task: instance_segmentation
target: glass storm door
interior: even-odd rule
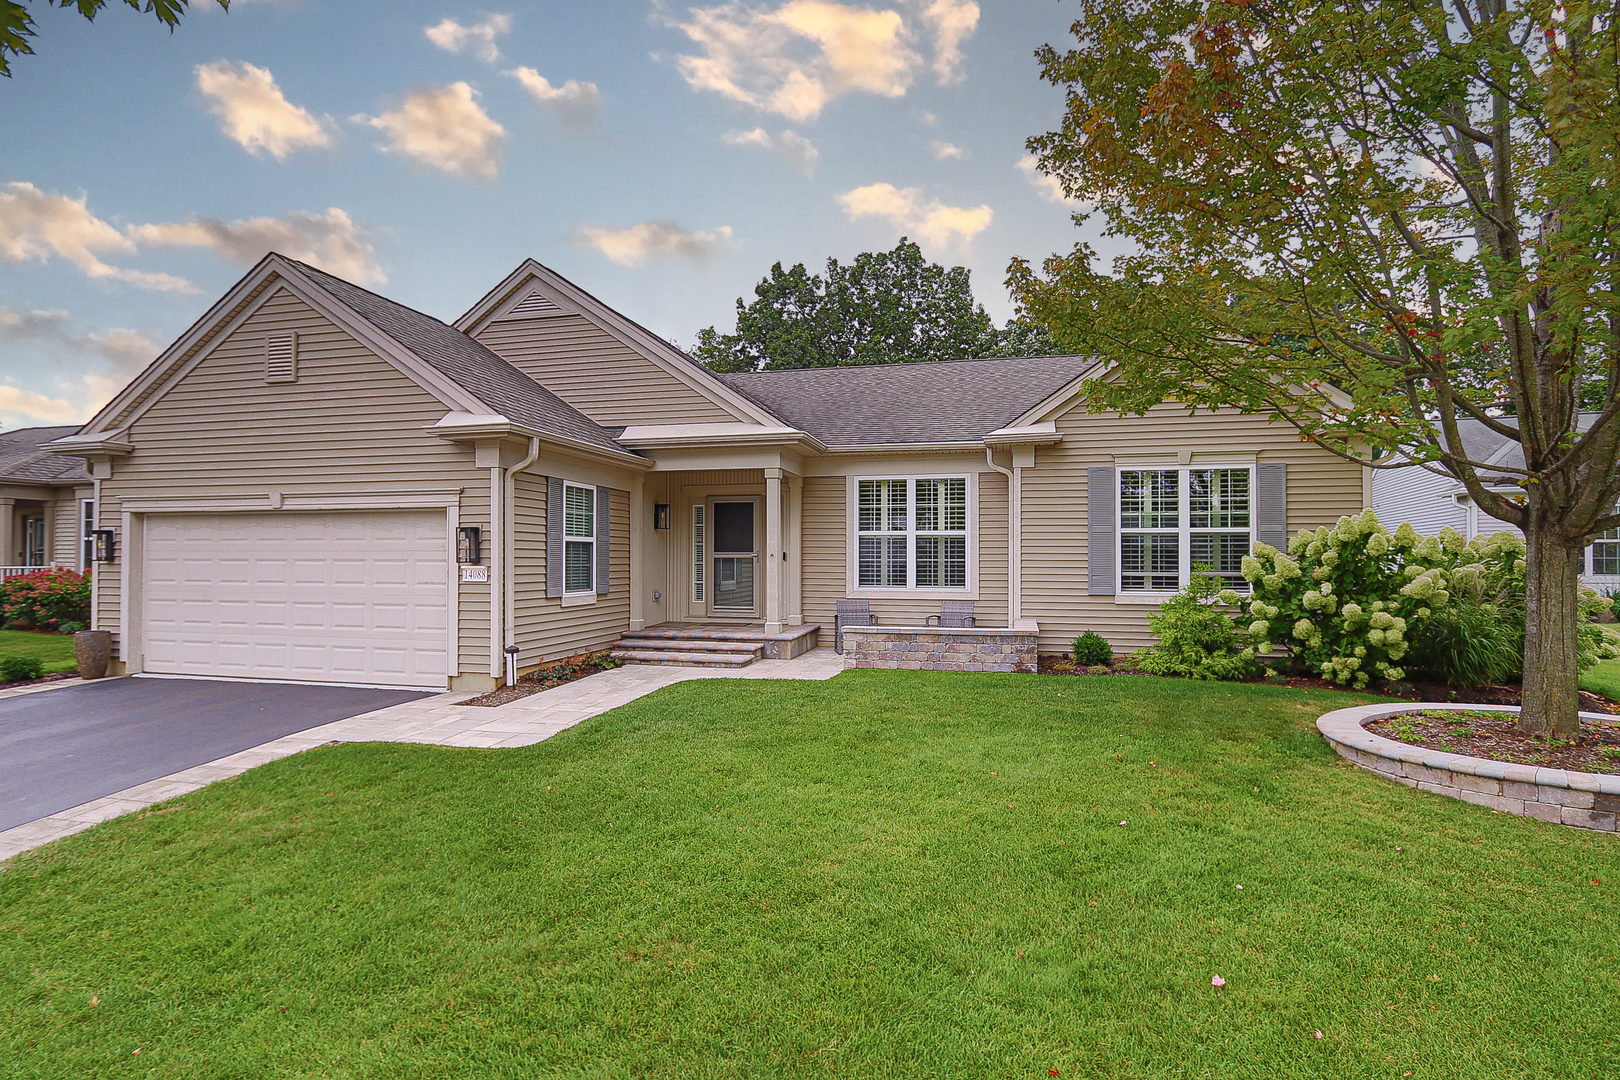
[[[717,615],[752,615],[756,613],[756,584],[759,552],[756,531],[756,501],[723,501],[715,500],[711,505],[712,573],[710,583],[710,610]]]

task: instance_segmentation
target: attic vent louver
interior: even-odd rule
[[[266,353],[265,382],[270,383],[288,383],[297,381],[297,359],[296,334],[268,336],[266,340]]]
[[[563,314],[563,310],[541,293],[533,292],[503,315],[501,319],[519,319]]]

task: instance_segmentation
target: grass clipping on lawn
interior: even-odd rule
[[[388,744],[336,745],[289,758],[15,860],[0,877],[0,1041],[10,1076],[146,1075],[164,1077],[810,1076],[1113,1077],[1559,1077],[1612,1075],[1620,1058],[1616,957],[1620,952],[1620,850],[1614,838],[1493,812],[1392,784],[1338,761],[1313,729],[1316,716],[1366,696],[1135,677],[1083,679],[852,670],[829,682],[697,681],[676,685],[524,750],[466,750]]]

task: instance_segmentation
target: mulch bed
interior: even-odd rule
[[[1430,710],[1401,714],[1369,722],[1363,726],[1372,733],[1407,744],[1457,754],[1528,765],[1595,773],[1620,774],[1620,716],[1611,721],[1583,721],[1580,735],[1570,740],[1526,734],[1517,730],[1514,715],[1476,710]]]
[[[1404,700],[1470,704],[1521,705],[1521,687],[1516,684],[1459,688],[1439,684],[1400,682],[1393,685],[1365,691]],[[1131,665],[1128,657],[1117,657],[1111,665],[1077,668],[1061,656],[1044,654],[1039,657],[1040,674],[1065,675],[1107,675],[1114,674],[1149,675]],[[1311,690],[1347,691],[1351,688],[1313,675],[1279,674],[1240,681]],[[1620,703],[1601,696],[1580,691],[1581,710],[1590,712],[1620,713]]]
[[[554,666],[521,676],[515,684],[505,686],[475,698],[459,703],[466,706],[497,707],[552,688],[621,666],[604,652],[567,660]]]

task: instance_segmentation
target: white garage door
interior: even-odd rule
[[[247,514],[149,514],[144,532],[142,653],[144,671],[155,673],[442,688],[447,682],[447,538],[444,512],[362,512]]]

